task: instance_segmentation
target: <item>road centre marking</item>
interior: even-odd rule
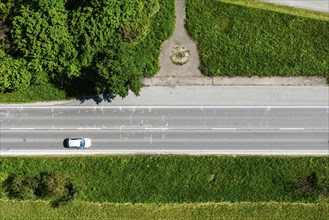
[[[9,128],[9,130],[34,130],[34,128]],[[1,128],[1,130],[2,130],[2,129]]]
[[[212,128],[212,130],[237,130],[237,128]]]

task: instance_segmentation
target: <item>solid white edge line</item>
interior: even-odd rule
[[[329,128],[274,128],[276,127],[270,128],[259,128],[255,127],[251,128],[246,127],[236,128],[220,128],[218,127],[214,128],[208,127],[210,128],[198,127],[194,128],[188,127],[184,128],[184,127],[176,127],[171,128],[167,127],[150,127],[126,128],[128,127],[120,128],[96,128],[92,127],[88,128],[53,128],[48,127],[50,128],[1,128],[0,131],[13,130],[41,130],[54,131],[61,130],[59,131],[66,130],[73,130],[71,131],[79,130],[77,131],[84,130],[93,130],[114,131],[133,131],[131,132],[137,131],[152,130],[156,131],[160,130],[173,131],[186,131],[201,130],[199,131],[208,130],[220,130],[249,131],[281,131],[290,130],[307,131],[318,130],[322,131],[325,130],[325,131],[329,130]]]
[[[105,109],[147,109],[151,108],[156,109],[205,109],[203,108],[210,109],[237,109],[241,108],[246,109],[260,109],[264,108],[268,109],[272,108],[281,109],[279,108],[286,109],[298,108],[307,109],[313,108],[324,109],[328,109],[329,107],[329,106],[324,105],[308,106],[293,106],[295,105],[287,106],[283,106],[275,105],[277,106],[265,105],[253,105],[249,106],[245,105],[244,106],[232,105],[233,106],[227,105],[192,105],[194,106],[188,105],[187,106],[181,105],[182,106],[176,105],[163,105],[153,106],[149,105],[137,106],[130,105],[116,106],[106,106],[101,105],[97,106],[25,106],[27,107],[19,106],[14,107],[12,106],[5,107],[0,105],[0,109],[16,109],[20,110],[29,109],[95,109],[93,110],[100,109],[102,110]]]
[[[1,156],[8,156],[31,155],[82,155],[105,154],[164,154],[162,155],[169,154],[175,154],[198,155],[233,155],[231,156],[238,155],[297,155],[295,156],[302,155],[316,155],[329,156],[329,150],[304,150],[300,151],[292,150],[78,150],[61,150],[51,151],[47,150],[43,151],[39,150],[0,150]]]

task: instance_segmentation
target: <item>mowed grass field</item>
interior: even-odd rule
[[[179,156],[169,155],[165,156],[149,155],[123,155],[121,156],[40,157],[0,157],[0,179],[3,186],[9,177],[21,174],[32,177],[45,172],[52,174],[62,174],[70,177],[72,183],[79,188],[79,193],[75,196],[75,200],[91,202],[134,203],[183,203],[216,202],[296,202],[329,203],[329,157],[285,157],[253,156]],[[5,187],[2,186],[1,198],[6,199]]]
[[[216,203],[172,204],[134,204],[128,203],[124,204],[100,203],[74,202],[66,206],[62,206],[57,208],[52,208],[48,201],[14,201],[0,200],[0,213],[1,219],[9,220],[24,219],[28,220],[43,219],[132,219],[165,219],[169,220],[194,219],[268,219],[293,220],[291,219],[325,220],[329,219],[328,204],[310,204],[288,203],[278,203],[274,202],[264,203],[251,203],[247,202],[239,203]]]
[[[186,24],[189,35],[196,41],[199,50],[201,62],[200,66],[202,73],[208,76],[226,76],[230,77],[239,76],[308,76],[316,76],[329,78],[329,15],[324,13],[312,12],[304,10],[269,4],[253,0],[186,0],[186,7],[187,19]]]

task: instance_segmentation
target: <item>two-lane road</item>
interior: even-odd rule
[[[328,106],[18,106],[12,107],[0,107],[1,113],[1,154],[5,155],[15,151],[20,152],[38,151],[51,152],[72,152],[72,150],[64,149],[62,143],[65,137],[90,137],[93,143],[92,147],[79,152],[89,152],[94,151],[100,153],[118,152],[167,153],[228,153],[303,154],[329,154],[328,118],[329,114]]]

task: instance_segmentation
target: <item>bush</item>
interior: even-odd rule
[[[23,199],[42,198],[54,198],[53,202],[58,205],[67,203],[76,197],[78,193],[78,187],[72,183],[68,175],[60,173],[52,174],[45,172],[41,172],[34,176],[30,176],[25,173],[13,174],[9,176],[3,184],[6,192],[9,198]]]
[[[39,197],[47,197],[60,196],[64,196],[66,193],[66,186],[69,181],[69,177],[67,175],[59,174],[52,175],[48,173],[40,173],[38,186],[37,186],[35,194]]]
[[[295,186],[296,194],[303,197],[316,197],[318,196],[320,191],[317,181],[317,177],[315,172],[312,172],[311,174],[305,177],[301,177],[296,181]]]
[[[5,190],[7,193],[9,198],[26,199],[30,199],[35,197],[35,190],[37,187],[38,183],[36,178],[28,176],[27,174],[23,173],[22,174],[12,175],[10,175],[4,184],[5,184]]]

